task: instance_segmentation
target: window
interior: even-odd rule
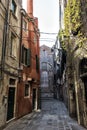
[[[23,22],[23,30],[27,31],[27,23],[24,19]]]
[[[11,44],[10,55],[14,57],[16,57],[16,48],[17,50],[16,43],[16,38],[14,34],[12,32],[11,35]]]
[[[11,85],[15,85],[15,79],[10,78],[9,81],[10,86]]]
[[[36,54],[36,69],[38,73],[39,71],[39,58]]]
[[[25,97],[28,96],[30,96],[30,88],[29,84],[25,84]]]
[[[16,12],[16,4],[14,0],[12,0],[12,3],[11,8],[13,13],[15,14]]]
[[[84,84],[84,95],[86,103],[87,106],[87,77],[83,77],[82,80]]]
[[[24,64],[27,65],[27,50],[28,49],[24,48]]]
[[[22,53],[21,62],[26,65],[29,66],[31,65],[31,50],[24,47],[24,44],[22,47]]]
[[[80,62],[80,74],[82,74],[87,73],[87,59],[85,58],[83,58]]]

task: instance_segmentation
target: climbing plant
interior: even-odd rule
[[[65,30],[61,29],[60,29],[58,34],[59,40],[61,43],[62,48],[65,50],[66,50],[65,40],[66,34],[65,35]]]
[[[65,29],[66,35],[70,35],[70,32],[74,33],[78,33],[78,32],[81,27],[81,22],[80,15],[81,17],[80,12],[81,14],[80,0],[68,0],[67,6],[66,7],[64,11],[64,19]]]
[[[68,42],[72,40],[70,40],[71,36],[71,35],[75,37],[76,37],[77,41],[76,39],[76,43],[77,43],[79,47],[82,47],[83,44],[86,39],[86,38],[81,30],[82,26],[81,12],[82,14],[83,12],[81,10],[81,5],[80,0],[68,0],[67,4],[64,10],[64,28],[65,26],[64,30],[60,30],[59,33],[59,38],[61,41],[62,45],[66,50],[66,39],[68,39],[67,43]]]

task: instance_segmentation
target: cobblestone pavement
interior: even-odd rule
[[[9,123],[6,128],[3,129],[5,130],[87,130],[87,129],[84,128],[77,124],[77,122],[69,117],[68,114],[67,110],[65,106],[62,102],[52,99],[50,100],[43,100],[42,105],[42,109],[41,111],[33,112],[16,121]]]

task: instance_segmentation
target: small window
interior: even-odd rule
[[[31,64],[31,50],[24,47],[24,45],[22,45],[22,53],[21,62],[25,65],[30,66]]]
[[[11,85],[15,85],[15,79],[10,78],[9,81],[10,86]]]
[[[12,0],[12,3],[11,8],[13,13],[15,14],[16,12],[16,4],[14,0]]]
[[[17,48],[16,43],[16,38],[14,34],[12,32],[11,35],[11,44],[10,55],[14,57],[16,57],[16,52]]]
[[[28,96],[30,96],[30,89],[29,84],[25,84],[25,97]]]
[[[39,72],[39,58],[36,54],[36,71]]]
[[[87,73],[87,59],[85,58],[83,58],[80,62],[80,74],[82,74]]]
[[[24,48],[24,64],[27,65],[27,50],[28,49]]]
[[[27,50],[23,45],[22,47],[22,63],[26,65],[27,65]]]
[[[86,103],[87,106],[87,77],[83,77],[82,80],[84,84],[84,90],[85,94],[84,95]]]

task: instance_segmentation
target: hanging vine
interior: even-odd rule
[[[80,15],[81,17],[80,12],[81,14],[80,0],[76,1],[78,0],[68,0],[67,6],[66,7],[64,11],[64,21],[65,27],[66,35],[70,35],[70,31],[75,33],[75,32],[79,31],[79,30],[81,27],[81,22]]]
[[[64,30],[60,30],[59,32],[59,36],[62,42],[61,42],[63,47],[66,48],[66,39],[68,39],[68,43],[70,41],[69,38],[71,38],[71,34],[75,37],[77,38],[76,42],[80,48],[81,47],[82,47],[83,44],[86,39],[86,38],[82,32],[81,30],[82,26],[81,13],[84,13],[81,11],[81,7],[80,0],[68,0],[67,5],[64,10],[64,28],[65,26]]]

